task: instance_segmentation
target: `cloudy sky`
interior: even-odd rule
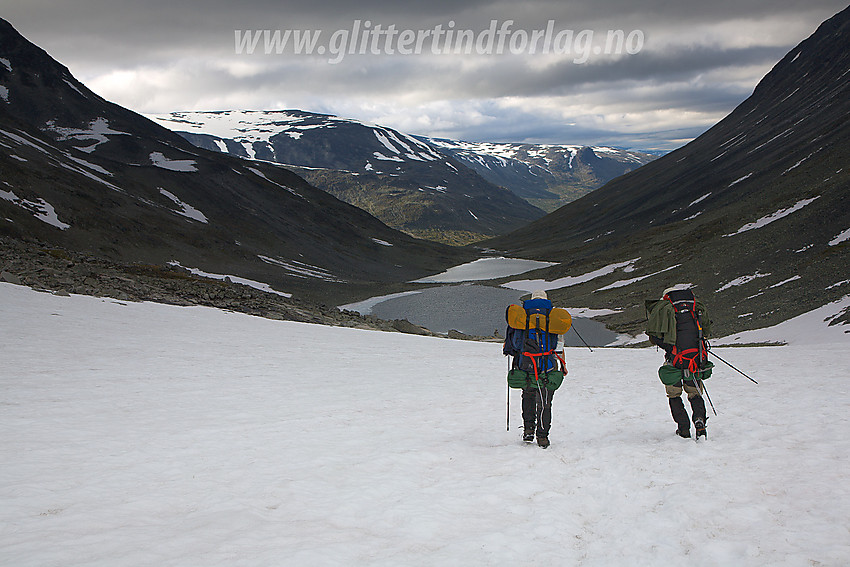
[[[409,133],[477,141],[523,141],[545,143],[609,144],[627,148],[666,151],[682,145],[716,123],[749,95],[759,80],[794,46],[813,33],[821,22],[847,7],[846,0],[718,0],[694,2],[667,0],[511,0],[430,0],[426,2],[314,0],[263,1],[186,0],[0,0],[0,16],[66,66],[75,76],[105,98],[141,113],[233,109],[298,109],[335,114],[393,127]]]

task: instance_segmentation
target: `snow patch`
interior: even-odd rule
[[[626,280],[621,280],[600,288],[594,291],[602,291],[626,286],[637,282],[674,269],[680,266],[682,264],[678,264],[659,271],[646,275]],[[623,270],[627,272],[627,269]]]
[[[373,152],[374,157],[379,160],[390,161],[400,162],[404,162],[404,160],[397,156],[386,156],[381,153],[376,151],[377,152]]]
[[[770,286],[769,289],[779,287],[788,283],[801,279],[801,275],[796,275],[792,277]]]
[[[152,152],[149,157],[154,166],[173,171],[182,172],[197,172],[196,162],[193,160],[173,160],[165,156],[160,152]]]
[[[338,278],[329,271],[323,268],[294,260],[285,260],[278,258],[273,258],[262,255],[257,255],[261,260],[269,264],[275,265],[283,268],[296,277],[319,279],[330,282],[342,282],[346,281]]]
[[[100,166],[89,162],[80,158],[73,156],[69,153],[63,152],[63,153],[67,158],[80,165],[98,173],[111,177],[115,177],[112,173]]]
[[[81,96],[85,98],[87,98],[85,94],[84,94],[78,89],[76,85],[75,85],[67,79],[63,79],[63,80],[71,89],[75,91]]]
[[[787,136],[793,133],[793,128],[789,128],[781,133],[775,136],[766,142],[763,143],[748,152],[748,155],[753,153],[766,146],[779,138]]]
[[[804,162],[817,152],[813,152],[804,158],[803,158],[790,167],[784,171],[782,175],[784,175],[789,172],[801,165]]]
[[[271,183],[281,188],[286,190],[292,194],[306,201],[307,199],[293,189],[289,187],[276,182],[270,179],[259,170],[255,168],[251,167],[247,167],[248,170],[270,183]]]
[[[785,208],[763,217],[752,223],[748,223],[740,228],[734,233],[723,235],[725,237],[729,237],[751,230],[761,228],[775,221],[785,217],[799,210],[818,199],[820,196],[801,200],[791,207]]]
[[[73,140],[76,141],[85,141],[94,140],[94,143],[84,147],[76,147],[76,149],[87,153],[91,153],[100,145],[108,141],[108,136],[115,135],[129,135],[128,133],[114,130],[110,127],[107,119],[100,117],[90,121],[88,129],[67,128],[56,126],[52,120],[47,123],[45,129],[53,132],[59,135],[59,141]]]
[[[689,204],[687,208],[689,208],[701,202],[707,198],[713,193],[710,192],[700,197]]]
[[[4,102],[8,103],[9,101],[9,91],[7,87],[2,85],[0,85],[0,97]]]
[[[175,203],[181,209],[174,212],[193,220],[207,224],[208,220],[205,215],[195,208],[181,201],[180,199],[170,192],[162,188],[159,188],[160,193]]]
[[[16,134],[0,129],[0,133],[19,145],[25,145],[34,149],[42,153],[51,159],[55,159],[55,156],[47,149],[42,144],[42,143],[25,132],[19,131],[20,135]]]
[[[12,68],[10,60],[5,58],[0,58],[0,64],[1,64],[5,67],[8,72],[12,72]]]
[[[100,178],[93,173],[69,164],[60,162],[59,165],[64,168],[86,177],[92,180],[102,184],[110,189],[120,193],[125,193],[122,189],[111,183]]]
[[[371,238],[372,241],[380,245],[388,247],[392,247],[394,245],[384,240],[383,240],[375,238]]]
[[[389,151],[395,154],[399,154],[400,150],[393,146],[387,137],[381,131],[377,130],[373,130],[374,134],[380,143],[384,145]]]
[[[246,152],[247,157],[252,160],[256,158],[256,153],[254,149],[253,142],[249,141],[242,141],[241,144]]]
[[[735,185],[747,179],[753,175],[753,172],[750,172],[750,173],[734,181],[727,186],[727,188]]]
[[[58,216],[53,206],[42,198],[33,201],[20,198],[16,196],[14,192],[2,190],[0,190],[0,199],[8,201],[28,211],[37,219],[62,230],[70,229],[70,225],[59,220]]]
[[[248,286],[261,291],[278,295],[289,298],[292,297],[292,294],[281,292],[272,288],[269,284],[232,275],[217,274],[206,272],[196,268],[189,268],[182,266],[178,261],[172,261],[168,263],[186,270],[195,275],[211,279],[222,280],[228,279],[232,282]]]
[[[616,270],[622,268],[631,268],[640,258],[640,257],[623,262],[611,264],[590,272],[577,276],[567,276],[552,281],[540,280],[521,280],[502,284],[502,287],[529,292],[537,290],[548,290],[564,288],[584,283],[605,275],[612,273]]]
[[[850,239],[850,229],[847,229],[839,234],[829,242],[829,246],[835,246]]]
[[[717,293],[724,291],[733,287],[744,285],[756,279],[772,275],[770,273],[762,274],[757,271],[755,274],[741,276],[732,280],[718,289],[714,292]]]

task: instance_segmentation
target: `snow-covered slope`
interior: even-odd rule
[[[722,356],[761,380],[757,386],[721,366],[707,384],[718,416],[710,415],[708,442],[678,439],[656,370],[662,356],[652,349],[568,349],[570,375],[554,398],[551,448],[544,450],[519,442],[519,395],[511,393],[511,432],[506,431],[504,364],[499,345],[278,322],[204,308],[182,308],[79,297],[58,297],[0,283],[0,320],[17,322],[2,335],[0,482],[0,564],[21,567],[49,565],[129,566],[338,565],[724,565],[749,567],[850,564],[850,538],[845,517],[850,504],[850,474],[843,464],[850,449],[845,432],[850,394],[845,385],[850,363],[830,346],[721,349]],[[311,363],[316,345],[332,345],[339,354]]]
[[[253,159],[257,158],[292,165],[315,167],[326,167],[314,161],[310,163],[285,162],[286,156],[278,157],[273,138],[284,136],[292,140],[300,140],[308,131],[315,130],[327,131],[352,126],[364,127],[371,130],[379,149],[361,163],[353,163],[352,171],[399,171],[402,163],[445,160],[445,156],[436,152],[428,145],[410,136],[394,130],[356,120],[295,110],[255,111],[247,110],[176,112],[164,114],[148,115],[151,119],[172,130],[184,133],[212,136],[217,147],[223,152],[232,153]],[[230,142],[236,142],[242,149],[232,148]],[[389,164],[380,162],[394,162]]]

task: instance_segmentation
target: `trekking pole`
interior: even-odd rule
[[[506,429],[509,433],[510,429],[510,387],[508,384],[507,391],[506,416]]]
[[[758,385],[758,382],[746,374],[729,363],[719,356],[715,354],[709,350],[708,353],[722,362],[737,372],[741,374],[754,383]]]
[[[506,426],[508,433],[510,430],[510,384],[508,384],[507,387],[506,415]],[[508,356],[508,373],[510,373],[510,365],[511,363],[510,356]]]
[[[701,391],[705,393],[706,397],[708,400],[712,410],[715,416],[718,416],[715,407],[714,407],[704,382],[700,379],[694,376],[694,380],[697,384]]]
[[[573,326],[572,324],[571,329],[575,331],[576,334],[585,346],[592,352],[594,351],[592,349],[588,344],[581,336],[578,332],[574,324]]]

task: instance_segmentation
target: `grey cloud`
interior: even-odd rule
[[[136,110],[154,112],[200,108],[204,103],[258,108],[285,104],[361,118],[396,115],[400,123],[412,123],[410,116],[431,111],[444,113],[421,121],[466,139],[560,141],[578,143],[613,143],[633,148],[639,142],[667,148],[703,131],[709,118],[720,118],[746,97],[764,73],[823,20],[846,7],[845,0],[751,0],[718,0],[714,2],[529,0],[524,2],[477,0],[461,3],[451,0],[408,3],[380,0],[319,2],[315,0],[211,1],[152,0],[143,3],[109,0],[0,0],[0,13],[24,34],[70,68],[77,77],[100,88],[99,93]],[[440,56],[351,56],[334,66],[316,56],[234,55],[234,29],[321,29],[327,34],[350,25],[356,19],[398,24],[399,28],[425,29],[454,20],[458,29],[483,29],[493,20],[515,19],[515,29],[541,29],[549,19],[574,29],[640,29],[646,31],[646,46],[640,53],[612,61],[597,59],[581,66],[568,59],[546,66],[522,56],[481,56],[466,60]],[[601,111],[611,115],[605,128],[586,126],[593,121],[584,116],[560,117],[538,102],[548,97],[595,99]],[[660,110],[700,115],[698,121],[685,117],[677,128],[636,133],[634,124],[616,129],[616,115],[648,113]],[[717,24],[729,36],[749,39],[736,45],[718,45],[693,35],[695,27]],[[774,35],[786,20],[796,35],[762,42],[760,22],[769,17]],[[115,71],[127,71],[132,81],[109,80]],[[507,107],[496,102],[505,99],[524,100],[528,103]],[[464,117],[464,108],[477,108],[483,116]],[[457,109],[433,111],[435,103]],[[661,39],[674,41],[662,49],[656,47]]]

